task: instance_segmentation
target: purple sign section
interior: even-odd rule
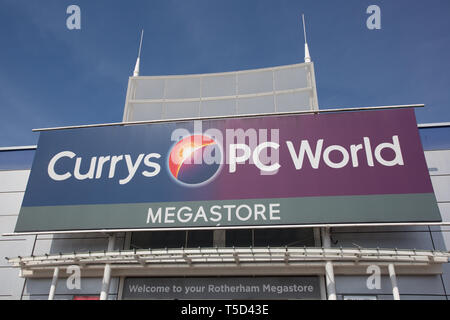
[[[390,110],[288,116],[264,117],[252,119],[234,119],[215,121],[208,126],[219,128],[224,132],[230,128],[240,128],[244,130],[259,129],[279,129],[279,169],[274,175],[261,175],[260,169],[248,163],[236,165],[236,171],[232,173],[227,170],[222,170],[221,174],[210,186],[214,188],[216,199],[286,198],[291,197],[398,194],[433,193],[432,187],[421,144],[413,109],[396,109]],[[312,153],[310,158],[305,150],[301,169],[294,159],[298,158],[302,140],[306,150],[306,140]],[[321,152],[316,151],[321,140]],[[317,163],[310,163],[317,159]]]

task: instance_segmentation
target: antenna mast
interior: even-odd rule
[[[307,42],[306,31],[306,26],[305,21],[304,14],[302,14],[303,30],[304,34],[305,48],[305,57],[304,59],[305,63],[310,63],[311,61],[311,59]]]
[[[136,63],[133,74],[134,77],[139,76],[140,66],[140,59],[142,46],[143,40],[144,29],[142,29],[141,32],[140,43],[139,47],[138,56],[136,62]]]

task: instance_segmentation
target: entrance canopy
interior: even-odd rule
[[[111,276],[146,276],[213,275],[217,276],[224,275],[301,275],[324,274],[326,262],[333,262],[335,274],[367,274],[367,266],[376,265],[380,267],[382,273],[387,273],[388,265],[394,265],[398,274],[441,274],[441,264],[449,262],[450,252],[418,250],[378,249],[348,248],[322,248],[318,247],[310,248],[281,247],[249,248],[213,248],[145,250],[108,251],[100,252],[91,252],[8,258],[9,263],[15,267],[21,268],[21,276],[29,278],[51,277],[54,269],[58,267],[63,270],[72,265],[80,265],[83,277],[101,277],[106,264],[111,266]]]

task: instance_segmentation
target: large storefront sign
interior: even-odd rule
[[[309,225],[315,224],[409,222],[436,222],[441,220],[422,149],[413,108],[387,110],[354,112],[187,121],[121,126],[94,127],[48,131],[41,133],[27,188],[15,232],[115,229],[214,228],[220,227]]]
[[[131,299],[135,300],[144,299],[244,299],[312,299],[317,300],[321,298],[320,294],[319,277],[253,277],[217,278],[126,278],[124,284],[123,299]]]

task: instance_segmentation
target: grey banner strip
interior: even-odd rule
[[[22,207],[16,226],[15,232],[27,232],[77,230],[140,229],[189,228],[213,228],[267,226],[354,223],[442,222],[434,194],[424,194],[376,195],[354,196],[259,199],[148,203],[89,205],[30,207]],[[345,214],[335,214],[338,212],[345,212]]]
[[[237,277],[231,278],[227,277],[221,278],[125,278],[124,291],[123,298],[136,300],[143,299],[320,299],[319,277],[306,277]]]

